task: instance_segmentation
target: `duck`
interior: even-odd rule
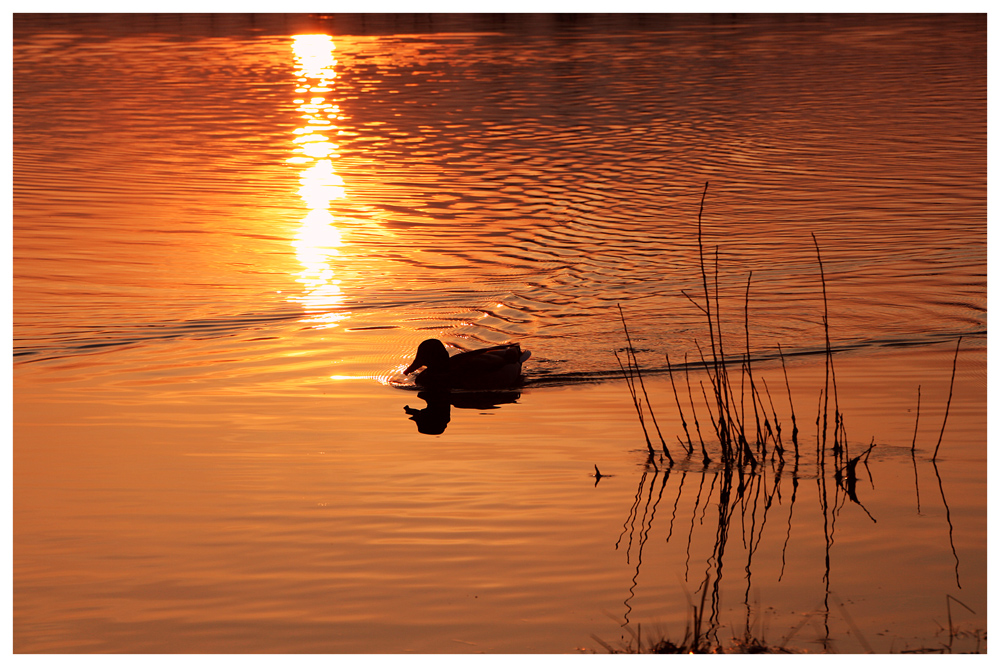
[[[521,371],[522,365],[531,355],[530,351],[522,350],[519,344],[510,344],[469,351],[450,356],[444,344],[439,339],[427,339],[419,344],[414,361],[405,369],[404,374],[409,375],[420,369],[425,368],[415,378],[415,384],[428,389],[501,389],[519,386],[522,380]]]

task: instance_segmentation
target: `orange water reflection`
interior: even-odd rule
[[[938,246],[970,242],[961,226],[986,217],[985,204],[927,205],[953,181],[916,180],[929,194],[849,178],[854,164],[900,166],[911,153],[820,152],[805,130],[807,111],[841,99],[836,88],[808,96],[757,101],[788,112],[685,123],[729,96],[734,79],[699,94],[696,70],[676,80],[695,89],[668,99],[705,102],[634,126],[664,106],[641,86],[663,42],[647,39],[608,67],[601,40],[550,47],[520,39],[486,50],[482,38],[408,37],[318,39],[317,57],[299,57],[302,85],[289,86],[290,37],[267,45],[281,97],[244,105],[245,86],[226,87],[242,45],[144,39],[100,49],[93,39],[21,57],[35,83],[18,102],[18,169],[17,271],[31,261],[32,291],[14,294],[33,329],[49,328],[37,362],[15,369],[13,470],[13,639],[15,651],[186,652],[565,652],[624,636],[621,621],[682,636],[706,568],[723,571],[721,620],[737,631],[748,605],[774,642],[788,636],[806,648],[828,588],[845,599],[828,617],[847,638],[842,607],[879,651],[899,636],[927,639],[943,624],[979,622],[987,611],[985,335],[976,357],[962,355],[938,476],[929,461],[947,406],[953,349],[880,346],[874,320],[926,316],[919,330],[948,331],[935,307],[986,331],[985,241],[943,256]],[[423,407],[419,395],[349,378],[390,370],[427,328],[480,345],[493,336],[520,340],[534,349],[536,378],[609,369],[622,342],[610,311],[618,296],[650,356],[694,350],[702,319],[678,291],[699,282],[692,230],[698,205],[675,193],[703,172],[713,179],[706,210],[706,240],[722,244],[722,270],[739,291],[729,323],[743,323],[743,278],[753,268],[750,320],[755,349],[769,336],[806,352],[822,338],[821,298],[808,232],[815,230],[830,256],[831,317],[850,339],[877,342],[837,357],[846,427],[863,448],[875,437],[870,484],[825,529],[819,485],[833,482],[790,460],[783,473],[761,468],[725,509],[713,473],[682,465],[643,476],[643,437],[621,381],[528,387],[524,400],[495,409],[454,409],[442,438],[421,433],[402,406]],[[790,396],[779,365],[761,369],[780,416],[797,409],[803,442],[816,440],[812,414],[825,378],[823,359],[803,353],[789,360]],[[757,146],[774,167],[737,170],[715,210],[715,177],[730,161],[696,145],[708,122],[723,146]],[[860,232],[852,217],[887,213],[887,193],[917,210],[899,221],[934,220],[899,237]],[[684,433],[670,380],[659,375],[646,384],[667,444]],[[213,111],[185,83],[192,53],[203,54],[208,84],[235,96]],[[214,111],[236,138],[202,155],[215,121],[178,143],[179,126]],[[421,68],[399,95],[419,104],[387,103],[369,54],[390,74]],[[923,136],[909,142],[956,178],[954,152]],[[149,132],[101,132],[101,121],[147,112]],[[286,289],[275,320],[252,318],[270,288]],[[715,561],[719,517],[733,516],[726,553]],[[116,85],[136,93],[109,114],[97,91],[111,97]],[[768,125],[790,123],[804,132],[786,147]],[[298,189],[292,233],[273,230]],[[808,187],[832,174],[840,194],[821,198]],[[247,126],[268,139],[263,153],[240,144]],[[282,319],[287,308],[317,328],[301,333]],[[268,119],[283,108],[302,120],[279,128]],[[679,38],[678,62],[707,47]],[[163,166],[125,144],[130,140],[171,160]],[[561,109],[549,90],[570,92],[578,107]],[[742,145],[726,137],[767,119]],[[703,429],[707,422],[698,388],[705,375],[691,374]],[[245,79],[259,75],[257,47],[248,56]],[[958,262],[981,247],[983,269]],[[768,92],[788,86],[776,64]],[[478,77],[508,69],[510,85]],[[863,89],[843,88],[848,100],[868,101]],[[85,66],[102,78],[73,84]],[[424,154],[400,147],[425,136]],[[834,126],[846,105],[819,116]],[[851,134],[866,115],[844,114]],[[350,321],[323,321],[351,305]],[[101,68],[110,53],[130,67]],[[894,117],[914,101],[894,96]],[[187,113],[164,114],[164,98]],[[910,463],[913,438],[924,458]],[[594,489],[594,465],[607,475]],[[349,110],[331,106],[350,95]],[[586,80],[604,62],[605,76]]]
[[[301,165],[299,195],[309,210],[304,218],[292,244],[303,268],[294,279],[303,285],[302,292],[287,298],[302,305],[308,316],[305,321],[319,328],[335,327],[351,314],[337,310],[343,305],[343,292],[336,268],[344,241],[329,208],[330,201],[346,198],[343,179],[337,174],[333,160],[339,156],[336,152],[338,146],[330,141],[329,134],[338,130],[339,106],[329,101],[323,94],[332,91],[331,83],[336,76],[333,53],[335,46],[330,35],[295,35],[292,46],[298,68],[296,72],[299,84],[295,92],[304,96],[294,99],[304,124],[294,130],[293,155],[285,161],[293,165]]]

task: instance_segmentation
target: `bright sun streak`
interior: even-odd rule
[[[336,78],[333,39],[327,35],[300,35],[294,37],[292,46],[298,68],[295,74],[300,85],[294,90],[298,94],[310,93],[294,100],[303,124],[294,130],[292,156],[285,161],[294,165],[301,165],[299,194],[309,211],[302,221],[293,243],[298,261],[304,267],[295,280],[302,285],[302,292],[288,298],[301,304],[309,316],[306,320],[318,328],[335,327],[350,314],[335,310],[343,304],[341,281],[337,277],[336,264],[343,241],[329,208],[331,201],[347,197],[343,180],[336,172],[333,160],[340,156],[335,152],[338,148],[323,132],[336,132],[334,121],[339,119],[340,108],[317,93],[332,91],[331,82]]]

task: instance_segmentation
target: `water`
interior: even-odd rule
[[[879,602],[863,593],[886,574],[839,579],[814,572],[823,519],[800,508],[783,572],[802,581],[776,587],[777,570],[754,572],[776,627],[792,628],[821,601],[838,618],[831,591],[886,631],[863,633],[878,652],[931,645],[949,594],[985,615],[986,64],[984,17],[551,17],[19,16],[14,23],[15,651],[573,651],[639,623],[661,622],[679,638],[688,611],[674,600],[684,552],[644,556],[646,577],[632,581],[635,554],[614,543],[650,483],[696,515],[710,495],[687,496],[701,466],[680,463],[671,475],[643,470],[645,444],[613,353],[625,347],[617,307],[621,303],[667,438],[681,432],[665,362],[696,364],[706,337],[704,316],[684,295],[703,300],[697,225],[700,201],[709,280],[717,273],[724,334],[734,355],[749,345],[779,403],[778,343],[786,353],[801,428],[810,427],[823,366],[823,303],[816,244],[822,257],[849,436],[857,454],[874,438],[876,526],[906,553],[926,542],[932,583],[919,592],[903,584]],[[419,435],[401,406],[424,406],[401,374],[420,340],[434,336],[461,350],[516,340],[533,352],[521,394],[453,410],[444,435]],[[868,541],[874,524],[848,500],[834,563],[893,562],[900,556]],[[942,421],[955,342],[963,337],[939,496],[946,502],[928,511],[929,459]],[[919,459],[909,457],[918,384],[921,392]],[[615,474],[593,487],[592,465]],[[656,543],[676,547],[672,530]]]

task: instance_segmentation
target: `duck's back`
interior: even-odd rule
[[[521,350],[519,345],[512,344],[460,353],[449,358],[447,368],[433,373],[429,370],[423,372],[418,378],[418,383],[428,386],[433,385],[461,389],[496,389],[513,387],[521,383],[521,364],[530,356],[530,352]]]

